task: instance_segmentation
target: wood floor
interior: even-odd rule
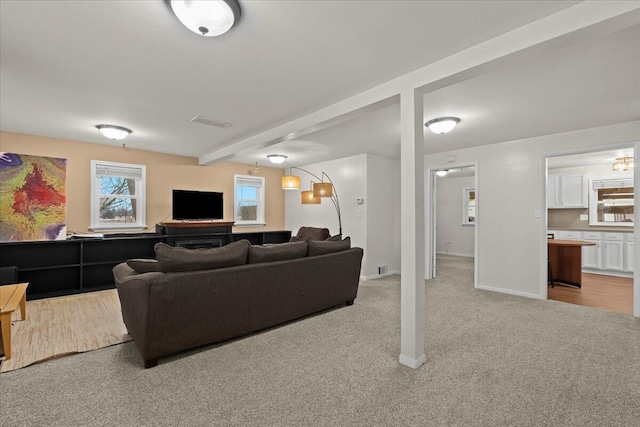
[[[629,314],[633,314],[633,279],[603,275],[584,273],[582,275],[582,287],[581,289],[556,284],[554,288],[548,287],[548,299],[617,312]]]

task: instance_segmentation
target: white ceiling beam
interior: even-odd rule
[[[264,148],[280,142],[293,139],[357,117],[398,102],[401,90],[418,89],[425,93],[490,72],[499,68],[517,64],[523,56],[539,55],[607,34],[640,23],[640,0],[631,1],[583,2],[464,50],[441,60],[307,115],[200,156],[199,163],[205,165],[228,159],[239,151],[255,148]]]

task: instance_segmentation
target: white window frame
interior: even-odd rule
[[[249,226],[265,226],[265,178],[256,176],[234,174],[234,199],[233,212],[234,224],[236,227]],[[254,181],[260,184],[257,191],[257,220],[245,221],[238,219],[237,213],[237,209],[239,201],[237,195],[237,191],[240,181]]]
[[[467,215],[469,207],[469,196],[470,192],[475,192],[475,187],[464,187],[462,190],[462,226],[474,226],[476,222],[470,222]],[[477,201],[474,206],[474,218],[477,218]],[[477,200],[477,193],[475,199],[473,200]]]
[[[141,231],[147,228],[146,225],[146,165],[91,160],[91,222],[90,229],[96,231],[116,230],[137,231]],[[136,208],[136,223],[122,224],[106,224],[100,222],[100,179],[98,175],[98,166],[116,169],[132,169],[132,172],[137,176],[136,181],[135,196],[131,197],[137,199]],[[130,176],[123,172],[122,175],[117,174],[113,176]]]

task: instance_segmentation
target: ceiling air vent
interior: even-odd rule
[[[196,116],[190,120],[192,121],[190,122],[198,123],[210,126],[221,128],[226,128],[231,126],[231,124],[226,122],[209,119],[200,116]]]

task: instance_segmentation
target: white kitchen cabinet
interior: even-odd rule
[[[601,254],[602,257],[601,268],[605,270],[618,271],[623,271],[624,255],[623,233],[610,233],[604,232],[603,236]]]
[[[634,272],[634,242],[625,242],[624,245],[625,267],[624,271],[629,272]]]
[[[588,208],[588,184],[587,175],[581,175],[548,175],[547,184],[547,208]]]
[[[597,232],[584,232],[582,235],[582,239],[586,241],[591,241],[597,244],[594,246],[584,246],[582,249],[582,268],[600,269],[601,233]]]

